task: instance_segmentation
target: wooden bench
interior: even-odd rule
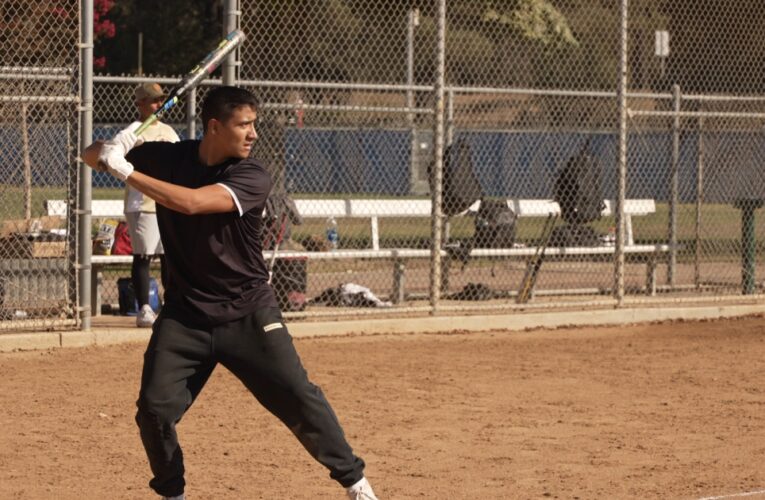
[[[296,251],[278,251],[275,258],[305,258],[314,260],[365,259],[387,259],[393,261],[393,282],[392,299],[395,304],[404,300],[405,288],[404,282],[405,262],[411,259],[426,259],[431,257],[430,249],[398,248],[380,248],[379,219],[385,217],[405,218],[409,217],[426,218],[431,217],[431,201],[426,199],[296,199],[295,203],[302,217],[308,219],[345,218],[370,219],[371,249],[341,250],[322,252]],[[653,295],[656,291],[656,268],[660,257],[669,251],[669,245],[635,245],[632,229],[632,217],[652,214],[657,210],[653,199],[632,199],[625,202],[626,227],[625,252],[630,259],[646,263],[646,293]],[[93,255],[91,259],[92,271],[91,302],[94,316],[100,314],[100,282],[102,269],[116,265],[129,265],[132,261],[132,255]],[[615,253],[613,244],[593,247],[547,248],[546,259],[552,260],[581,259],[585,258],[606,259]],[[558,204],[552,200],[532,200],[510,199],[506,201],[518,218],[541,217],[561,212]],[[475,248],[470,251],[470,257],[498,257],[520,260],[528,260],[536,253],[536,247],[495,249]],[[91,213],[93,218],[123,218],[123,200],[92,200]],[[64,200],[47,200],[46,207],[48,215],[66,216],[67,205]],[[605,200],[604,216],[612,216],[614,204],[611,200]],[[477,212],[480,205],[479,200],[457,217]],[[269,262],[273,255],[271,251],[265,251],[264,256]],[[448,260],[448,252],[441,250],[441,255]]]

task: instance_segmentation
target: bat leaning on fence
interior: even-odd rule
[[[196,87],[218,67],[226,56],[227,56],[245,40],[245,34],[240,30],[235,30],[230,33],[220,42],[216,48],[212,51],[199,63],[173,88],[168,97],[159,108],[136,129],[135,134],[140,135],[152,124],[162,117],[165,113],[174,107],[185,94]],[[106,166],[99,163],[99,170],[106,171]]]
[[[521,283],[520,289],[516,298],[516,302],[520,304],[527,303],[532,296],[539,272],[544,260],[546,250],[549,245],[551,236],[556,222],[558,218],[558,214],[551,213],[546,220],[541,235],[539,244],[534,255],[527,265],[526,271]]]

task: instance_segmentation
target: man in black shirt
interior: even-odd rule
[[[156,321],[145,356],[136,418],[154,477],[149,485],[163,497],[182,499],[185,486],[183,460],[175,426],[196,398],[219,362],[243,382],[261,404],[285,423],[311,455],[330,470],[330,477],[342,484],[351,499],[377,499],[363,474],[364,461],[354,455],[330,406],[320,389],[309,381],[282,318],[262,254],[262,214],[272,181],[264,166],[249,157],[256,134],[257,101],[249,91],[233,87],[220,87],[209,92],[203,104],[202,117],[205,132],[201,141],[189,140],[176,143],[145,142],[135,135],[136,123],[106,143],[94,143],[82,154],[86,163],[95,168],[100,164],[107,166],[110,173],[157,201],[157,216],[170,276],[165,288],[165,305]]]

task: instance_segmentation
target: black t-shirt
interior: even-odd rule
[[[138,171],[160,180],[190,188],[219,184],[229,191],[238,210],[226,213],[186,215],[157,204],[157,218],[169,272],[169,283],[165,285],[165,298],[166,314],[208,325],[215,325],[235,320],[247,315],[262,307],[279,307],[268,280],[268,272],[262,253],[262,212],[272,184],[270,176],[262,164],[252,159],[233,159],[214,166],[206,166],[199,161],[199,141],[188,140],[176,143],[160,142],[148,142],[130,151],[127,158]]]

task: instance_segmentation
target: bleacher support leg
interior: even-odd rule
[[[451,263],[451,257],[448,252],[442,256],[441,265],[441,293],[446,295],[449,291],[449,282]]]
[[[399,257],[395,257],[393,261],[393,288],[391,294],[391,302],[394,304],[399,304],[405,301],[405,261]]]
[[[655,257],[652,257],[647,260],[646,265],[646,294],[650,296],[656,296],[656,273],[657,265]]]
[[[103,279],[103,274],[97,266],[92,266],[91,271],[91,316],[101,316],[101,291]]]

